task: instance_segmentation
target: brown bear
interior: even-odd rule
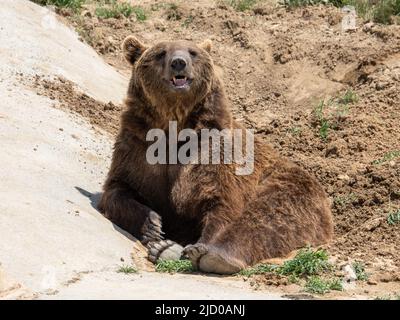
[[[235,171],[236,165],[222,163],[218,164],[169,163],[165,164],[150,164],[146,158],[146,151],[151,144],[145,137],[152,128],[163,129],[168,135],[169,121],[176,121],[179,130],[189,128],[199,133],[202,129],[243,129],[232,117],[222,83],[215,71],[210,53],[211,42],[207,41],[200,45],[187,41],[167,41],[148,47],[134,37],[127,37],[122,46],[125,57],[132,66],[132,74],[127,94],[126,109],[122,116],[120,130],[116,140],[111,167],[105,185],[99,208],[111,221],[141,240],[149,249],[149,258],[154,262],[160,258],[184,256],[190,259],[195,267],[202,271],[223,274],[230,274],[268,258],[284,256],[295,249],[308,245],[319,245],[329,241],[333,234],[333,223],[328,199],[321,185],[308,173],[290,161],[282,157],[256,136],[254,140],[254,169],[250,175],[238,175]],[[182,253],[182,246],[186,246]]]

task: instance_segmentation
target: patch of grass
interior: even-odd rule
[[[383,164],[384,163],[395,159],[399,157],[400,157],[400,151],[398,150],[394,150],[396,151],[391,151],[387,153],[380,159],[373,161],[372,164],[377,165]]]
[[[294,275],[289,275],[288,278],[289,283],[298,284],[299,284],[300,280],[300,278],[298,276]]]
[[[382,295],[384,296],[378,296],[373,299],[376,300],[400,300],[400,293],[396,293],[392,295],[393,294]]]
[[[138,21],[142,21],[141,22],[146,20],[147,18],[147,17],[146,13],[144,9],[140,7],[133,7],[133,11],[135,14]]]
[[[182,26],[183,27],[188,28],[191,23],[193,22],[194,18],[192,15],[190,15],[183,21]]]
[[[354,6],[358,15],[366,19],[371,20],[377,23],[388,24],[394,23],[392,17],[396,16],[400,16],[400,0],[281,0],[281,4],[289,8],[303,7],[303,6],[324,4],[329,5],[327,4],[333,5],[340,8],[346,5]]]
[[[282,0],[281,3],[283,5],[290,8],[307,6],[310,5],[327,4],[331,4],[337,6],[342,6],[343,4],[343,0]]]
[[[346,105],[358,102],[358,97],[356,93],[350,89],[346,91],[343,96],[338,98],[338,103],[344,105]]]
[[[349,112],[349,105],[358,102],[358,95],[351,90],[347,90],[343,95],[326,101],[322,99],[314,109],[314,115],[317,120],[318,124],[318,132],[321,139],[326,141],[328,137],[330,130],[335,130],[339,127],[339,123]]]
[[[321,139],[326,140],[328,136],[329,129],[330,127],[329,120],[325,118],[324,113],[325,105],[325,101],[321,100],[314,110],[314,113],[319,123],[319,135]]]
[[[251,9],[259,0],[226,0],[223,2],[235,9],[235,10],[243,12],[244,11]]]
[[[342,196],[338,196],[334,197],[334,203],[335,205],[343,207],[357,200],[357,195],[353,193],[350,193],[350,194]]]
[[[137,271],[138,270],[133,267],[134,266],[127,265],[122,265],[122,267],[121,265],[117,271],[118,273],[131,274],[139,272]]]
[[[386,295],[384,296],[378,296],[373,299],[375,300],[391,300],[391,296],[390,295]]]
[[[331,290],[342,291],[343,291],[343,287],[340,279],[336,278],[330,279],[324,279],[318,276],[312,276],[310,277],[309,277],[305,285],[305,291],[310,293],[317,294],[324,294],[330,292]]]
[[[358,261],[354,261],[356,262],[353,262],[352,266],[356,274],[357,278],[357,280],[362,281],[367,281],[369,277],[365,270],[365,266],[363,262]]]
[[[292,275],[298,277],[305,276],[316,275],[322,272],[330,270],[332,267],[328,260],[328,255],[326,250],[320,249],[314,251],[310,248],[307,248],[300,250],[294,258],[294,259],[287,261],[281,266],[276,270],[279,274],[288,276]]]
[[[135,14],[138,21],[143,21],[147,19],[146,13],[143,8],[137,6],[133,6],[127,2],[120,2],[113,0],[99,6],[95,9],[95,13],[98,17],[103,19],[116,18],[123,16],[127,18],[134,14]]]
[[[45,5],[43,6],[49,5],[53,5],[60,8],[62,7],[67,8],[73,9],[74,11],[78,11],[82,6],[85,2],[87,0],[30,0],[40,5]]]
[[[387,220],[388,224],[390,225],[394,225],[400,223],[400,209],[397,210],[392,212],[388,215]]]
[[[242,270],[236,275],[248,277],[256,275],[261,275],[271,273],[271,272],[281,276],[286,276],[289,283],[294,283],[300,285],[305,285],[304,288],[306,292],[321,294],[327,293],[332,290],[343,291],[342,280],[331,275],[334,268],[328,261],[328,255],[326,250],[320,249],[314,250],[308,247],[299,251],[293,259],[285,262],[283,265],[259,264],[253,267]]]
[[[328,120],[324,119],[321,121],[321,125],[319,130],[319,134],[322,140],[327,140],[329,132],[330,126],[330,124]]]
[[[297,136],[301,134],[302,130],[302,128],[300,127],[295,126],[295,127],[290,128],[289,131],[290,132],[292,136]]]
[[[293,259],[285,262],[281,266],[266,264],[259,264],[253,267],[241,270],[238,274],[239,275],[250,277],[251,276],[274,272],[280,275],[287,276],[294,282],[298,282],[300,277],[305,276],[315,275],[325,271],[331,270],[331,266],[328,260],[328,255],[326,250],[318,249],[314,251],[310,248],[305,248],[300,250]]]
[[[187,273],[194,272],[195,270],[190,260],[161,260],[157,262],[156,267],[156,272],[167,273]]]
[[[392,24],[392,16],[400,16],[400,0],[378,0],[374,1],[366,0],[343,0],[343,5],[351,5],[355,7],[357,14],[365,18],[366,19],[371,20],[377,23],[388,24]]]
[[[273,272],[277,269],[277,266],[266,264],[260,264],[253,267],[244,269],[239,272],[238,275],[250,277],[250,276],[263,274]]]
[[[314,110],[314,114],[315,114],[318,120],[322,120],[324,117],[323,110],[324,112],[325,106],[325,101],[323,100],[321,100],[317,106],[316,106]]]

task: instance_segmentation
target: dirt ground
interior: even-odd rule
[[[400,26],[380,26],[358,19],[357,31],[343,32],[341,28],[342,16],[339,9],[325,6],[301,8],[290,11],[283,8],[275,8],[265,3],[245,12],[238,12],[230,7],[211,0],[191,1],[175,1],[173,7],[163,1],[134,1],[146,9],[148,18],[140,23],[135,17],[103,20],[96,17],[93,7],[87,7],[78,18],[66,10],[59,11],[60,17],[75,27],[84,41],[90,44],[111,65],[118,69],[122,74],[129,75],[129,66],[124,62],[119,47],[126,35],[134,34],[149,45],[163,39],[186,39],[198,42],[208,38],[213,41],[212,57],[224,80],[234,116],[245,123],[283,154],[311,172],[322,182],[332,201],[335,226],[335,239],[327,248],[338,265],[355,260],[365,262],[370,281],[359,286],[353,293],[377,295],[381,292],[400,292],[400,223],[388,224],[388,215],[400,209],[400,38]],[[37,78],[33,80],[39,92],[56,97],[65,107],[81,114],[94,124],[115,135],[122,106],[99,103],[74,89],[73,84],[62,79],[53,82]],[[293,285],[257,278],[254,285],[278,286],[289,293],[294,292]],[[355,93],[357,97],[344,105],[343,98],[346,92]],[[318,114],[318,106],[322,100],[327,107]],[[324,121],[330,125],[324,132]]]

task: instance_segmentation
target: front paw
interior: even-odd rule
[[[143,234],[141,242],[145,245],[146,245],[151,242],[158,242],[162,240],[164,240],[164,231],[163,233],[161,229],[162,227],[162,223],[161,218],[156,212],[152,211],[151,211],[148,216],[142,228],[142,234]]]
[[[159,241],[149,242],[147,245],[149,252],[148,258],[151,262],[155,263],[159,260],[178,260],[182,257],[183,247],[175,242],[170,240],[161,240]]]

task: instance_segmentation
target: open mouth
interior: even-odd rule
[[[189,86],[191,82],[191,79],[189,79],[185,76],[179,75],[175,76],[170,80],[170,81],[172,85],[176,88],[185,88]]]

